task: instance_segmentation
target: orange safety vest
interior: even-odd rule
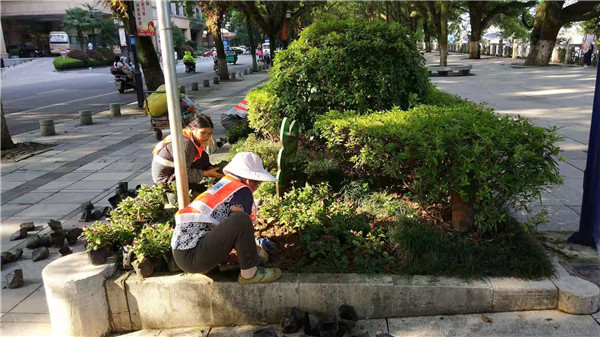
[[[214,210],[235,192],[243,188],[249,188],[247,185],[236,179],[228,175],[227,175],[218,182],[203,193],[198,196],[185,208],[178,211],[175,216],[176,224],[189,223],[209,223],[218,225],[219,221],[211,216]],[[253,204],[253,210],[250,216],[253,222],[255,218],[254,211],[255,206]]]
[[[157,143],[153,150],[153,160],[160,164],[164,166],[170,167],[174,167],[174,162],[166,159],[160,156],[159,154],[163,148],[165,148],[168,144],[172,142],[172,138],[170,134],[169,136],[165,137],[162,141]],[[200,159],[204,150],[204,145],[197,145],[194,139],[192,131],[187,129],[183,129],[183,136],[190,139],[196,148],[197,149],[197,153],[193,159],[193,161]]]

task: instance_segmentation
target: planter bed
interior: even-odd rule
[[[557,278],[528,281],[512,278],[486,278],[469,281],[457,278],[425,276],[344,274],[305,274],[285,273],[279,281],[271,284],[238,285],[235,273],[218,273],[214,275],[156,273],[153,277],[142,279],[132,272],[116,273],[112,263],[92,267],[85,253],[77,253],[51,263],[43,273],[53,327],[56,334],[66,336],[78,335],[99,336],[109,332],[123,332],[143,329],[251,324],[277,323],[295,306],[333,317],[340,304],[354,305],[360,319],[533,310],[557,309],[574,314],[589,314],[598,310],[599,288],[587,281],[568,275],[559,265]],[[86,316],[93,314],[95,325],[91,325]]]

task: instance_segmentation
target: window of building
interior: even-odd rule
[[[179,5],[175,5],[176,13],[176,15],[180,15],[180,7]]]

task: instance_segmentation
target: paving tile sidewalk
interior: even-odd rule
[[[371,337],[375,337],[379,332],[388,333],[393,337],[472,336],[516,336],[571,337],[595,337],[600,335],[600,326],[591,315],[570,315],[557,311],[549,310],[547,311],[534,311],[495,313],[484,314],[492,321],[485,322],[480,314],[444,316],[430,316],[363,320],[358,322],[357,326],[343,336],[356,336],[365,332]],[[142,330],[125,334],[113,334],[113,336],[132,337],[177,336],[214,337],[252,337],[252,332],[268,326],[257,326],[246,325],[231,327],[206,327],[154,330]],[[302,332],[287,334],[283,334],[279,325],[272,325],[276,330],[278,336],[296,337],[305,336]]]
[[[12,136],[14,142],[35,142],[55,145],[42,152],[20,160],[3,160],[0,164],[1,181],[0,216],[0,245],[3,252],[19,247],[24,249],[24,255],[20,261],[3,265],[1,286],[5,287],[5,277],[11,270],[22,268],[26,285],[20,289],[1,289],[1,314],[2,336],[20,335],[31,336],[47,335],[51,333],[51,328],[41,274],[44,267],[59,257],[58,248],[50,248],[50,258],[36,262],[31,261],[31,250],[25,248],[25,242],[34,235],[48,232],[47,221],[53,219],[62,221],[65,229],[80,227],[89,223],[79,222],[81,202],[91,201],[98,210],[109,205],[108,200],[119,181],[128,181],[131,188],[139,184],[151,184],[151,152],[156,142],[149,120],[133,103],[122,107],[122,116],[114,118],[106,111],[93,115],[94,125],[81,126],[77,119],[54,126],[58,135],[42,138],[38,130]],[[196,100],[202,108],[202,112],[211,116],[215,122],[215,137],[224,136],[224,130],[220,124],[220,113],[233,107],[244,97],[246,92],[268,80],[267,72],[263,71],[237,80],[224,82],[195,92],[188,86],[188,95]],[[37,231],[30,232],[25,240],[10,241],[10,235],[18,230],[20,223],[34,221]],[[79,243],[71,248],[76,252],[84,250],[83,245]],[[169,134],[168,130],[163,130],[164,135]]]

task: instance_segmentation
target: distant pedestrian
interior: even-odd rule
[[[93,50],[93,46],[94,47],[91,41],[88,43],[88,48],[89,50]]]
[[[175,64],[179,63],[178,62],[178,54],[175,50],[174,52]]]
[[[591,59],[595,48],[597,49],[598,44],[596,35],[594,33],[593,28],[590,28],[587,34],[583,37],[582,46],[582,50],[584,54],[584,68],[591,66]]]

